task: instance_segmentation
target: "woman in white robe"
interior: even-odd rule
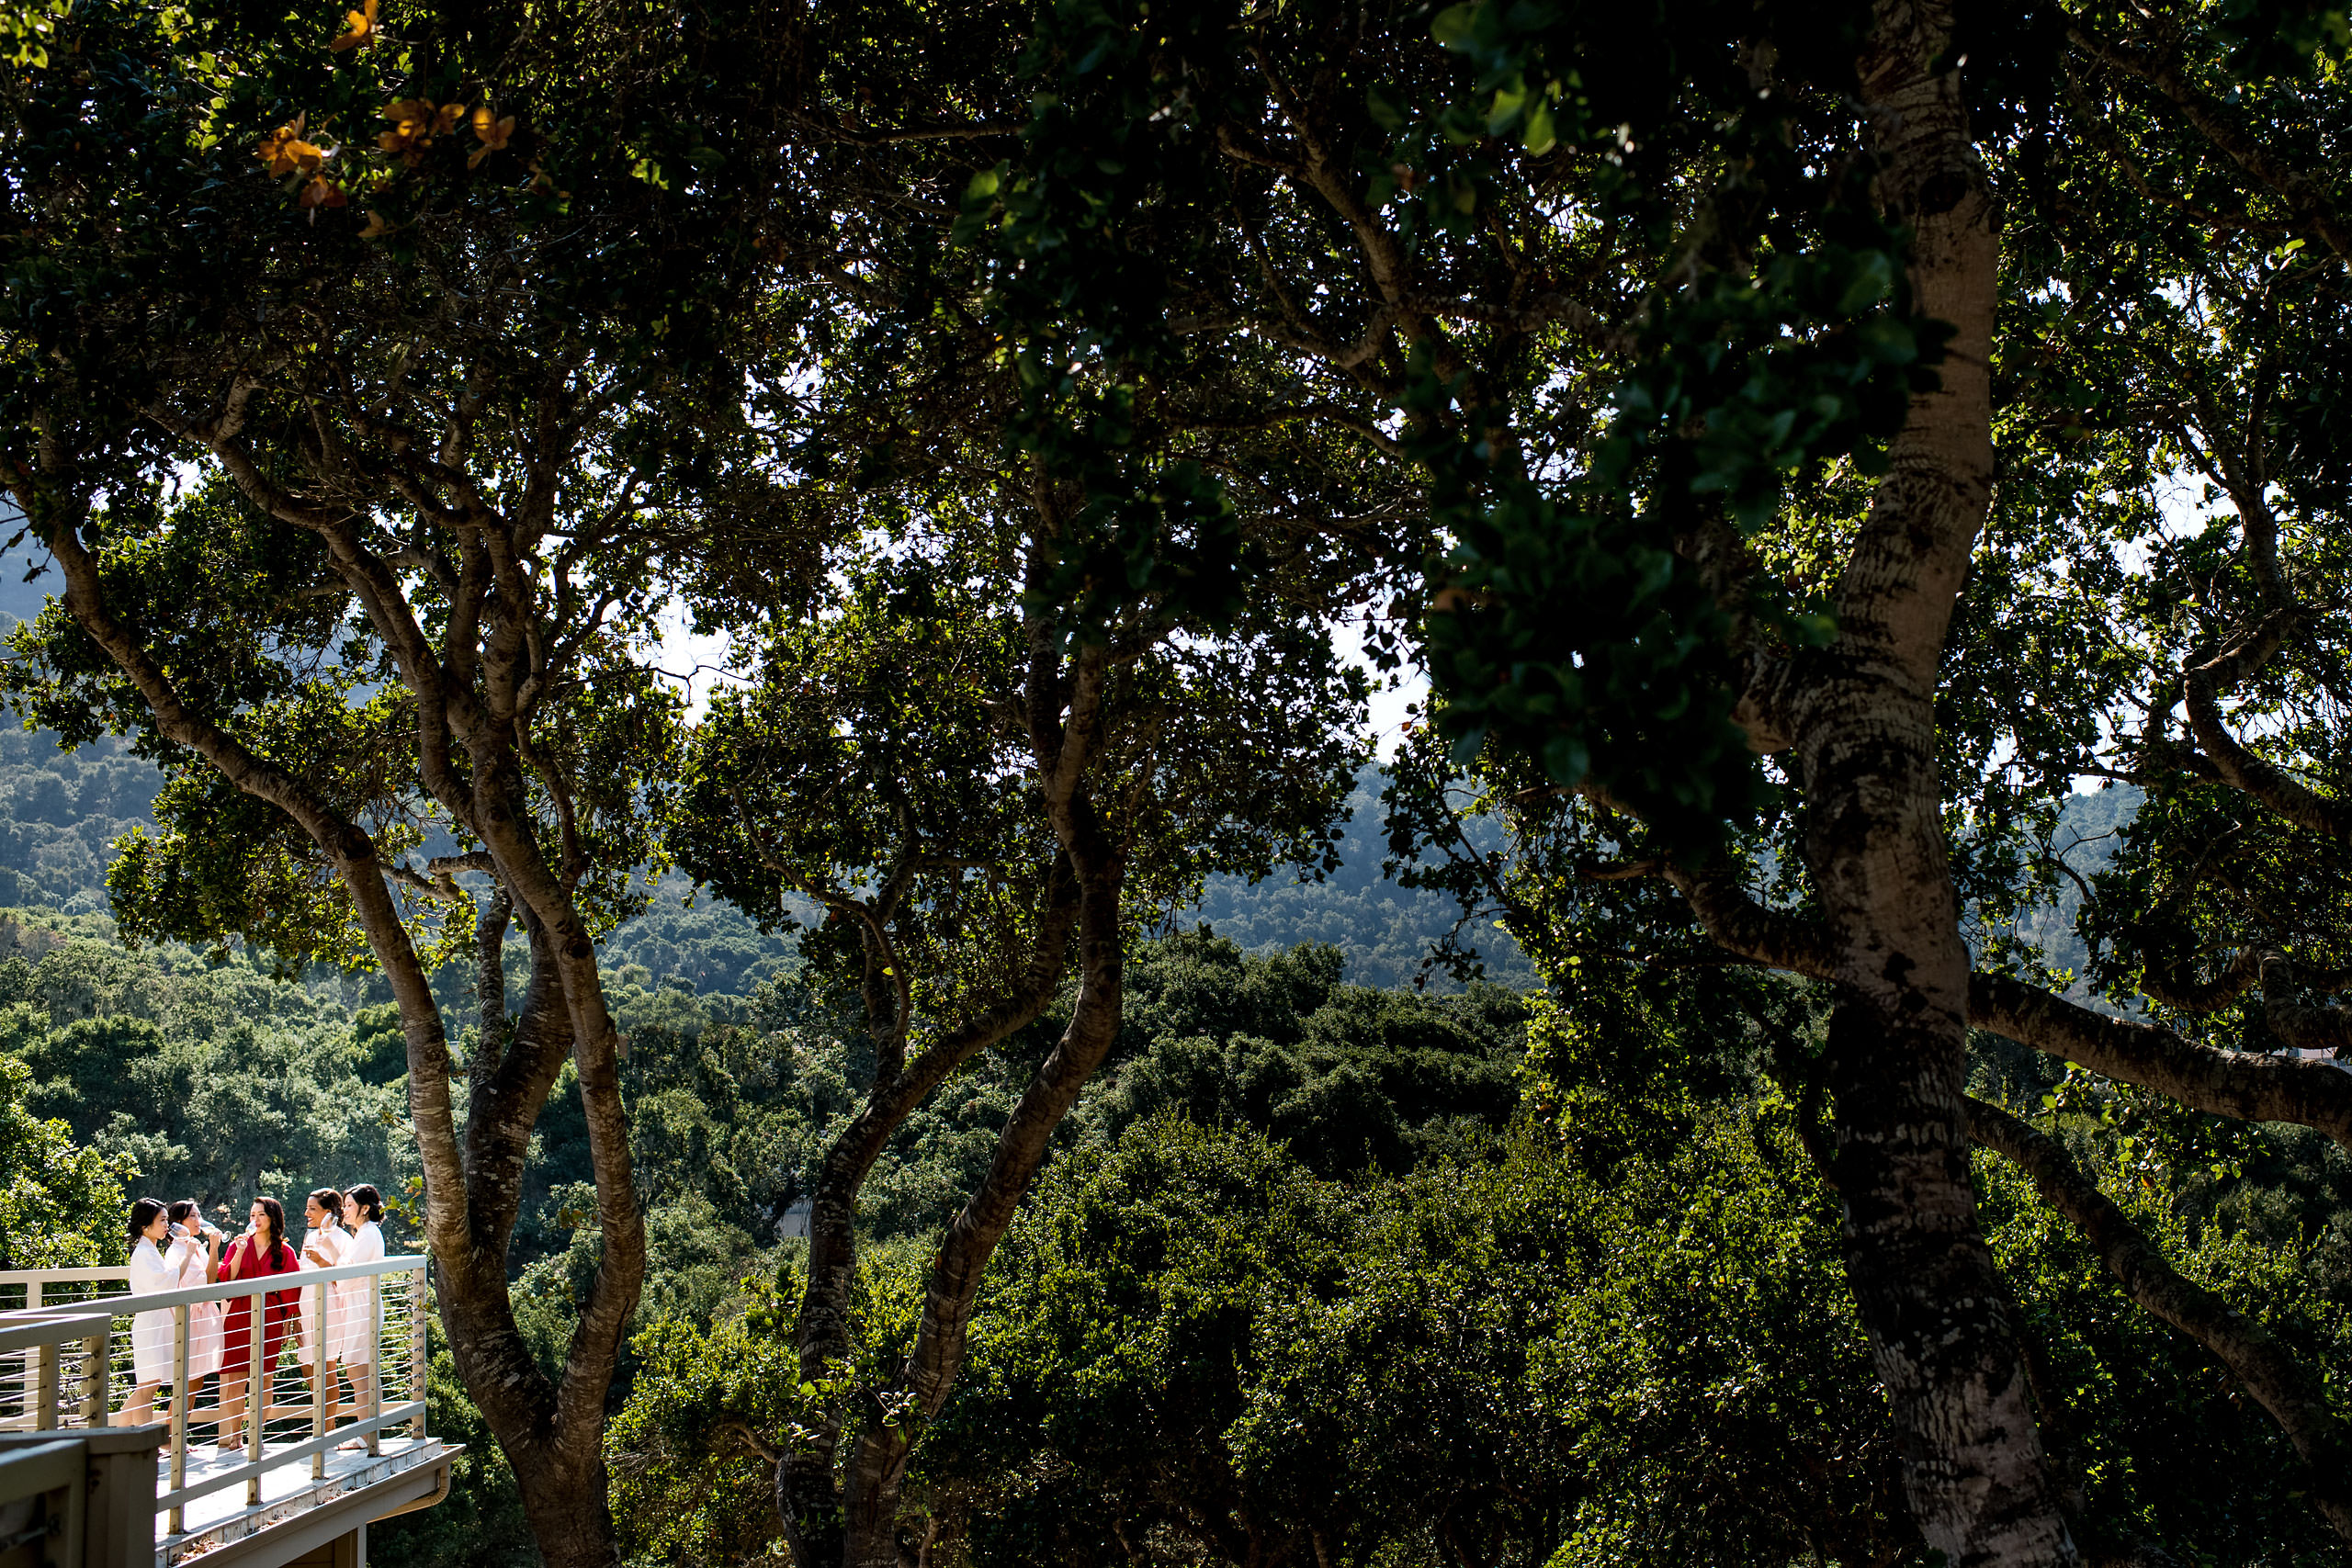
[[[332,1269],[341,1262],[349,1239],[340,1227],[342,1194],[334,1189],[322,1189],[310,1193],[304,1213],[310,1228],[300,1248],[300,1269],[306,1271]],[[318,1310],[321,1286],[311,1285],[302,1288],[299,1304],[300,1362],[314,1379],[327,1377],[333,1364],[333,1284],[326,1287],[330,1314],[326,1338],[321,1341]]]
[[[143,1197],[133,1203],[129,1218],[129,1237],[132,1245],[129,1269],[130,1292],[134,1296],[156,1294],[178,1288],[181,1266],[192,1244],[184,1237],[173,1238],[165,1203]],[[167,1309],[139,1313],[134,1316],[132,1340],[135,1386],[119,1416],[123,1426],[145,1425],[153,1419],[153,1400],[158,1388],[173,1379],[175,1314]]]
[[[198,1203],[184,1200],[171,1203],[168,1213],[176,1248],[182,1256],[176,1288],[185,1289],[217,1283],[222,1233],[204,1220]],[[190,1395],[221,1370],[223,1352],[223,1307],[217,1302],[193,1303],[189,1309],[188,1388]],[[181,1238],[189,1244],[183,1248],[176,1246]]]
[[[356,1420],[365,1416],[375,1376],[381,1306],[372,1317],[369,1309],[371,1279],[363,1277],[334,1282],[337,1300],[330,1310],[334,1324],[329,1350],[351,1385],[351,1404],[342,1408]],[[371,1184],[359,1184],[345,1194],[344,1215],[354,1227],[341,1261],[346,1265],[380,1261],[387,1254],[379,1224],[384,1213],[379,1191]]]

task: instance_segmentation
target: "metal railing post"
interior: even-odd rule
[[[428,1366],[427,1293],[428,1270],[421,1268],[414,1271],[411,1297],[412,1362],[410,1397],[418,1406],[411,1427],[411,1436],[421,1441],[427,1434],[426,1410]]]
[[[21,1389],[28,1416],[33,1416],[39,1384],[39,1353],[31,1348],[21,1353]],[[37,1278],[28,1282],[26,1292],[26,1309],[28,1313],[40,1309],[44,1303],[43,1282]],[[34,1426],[39,1428],[37,1418]]]
[[[79,1416],[85,1427],[103,1428],[108,1425],[110,1396],[110,1331],[102,1330],[97,1334],[86,1337],[82,1341],[84,1359],[80,1386]]]
[[[169,1490],[176,1493],[186,1484],[187,1437],[192,1402],[189,1376],[191,1307],[184,1304],[174,1308],[174,1398],[171,1410]],[[185,1532],[184,1505],[175,1504],[168,1513],[167,1532],[175,1536]]]
[[[268,1368],[267,1363],[273,1359],[267,1352],[267,1291],[251,1294],[251,1333],[249,1338],[249,1424],[246,1449],[248,1462],[258,1465],[263,1456],[263,1427],[267,1416]],[[247,1480],[247,1506],[258,1506],[262,1501],[262,1483],[258,1471]]]
[[[53,1343],[45,1343],[38,1347],[35,1393],[34,1428],[39,1431],[56,1428],[59,1385],[58,1347]]]
[[[310,1333],[313,1382],[312,1413],[313,1438],[322,1444],[311,1457],[312,1479],[323,1479],[326,1472],[326,1452],[322,1441],[329,1432],[327,1391],[329,1365],[326,1328],[331,1285],[314,1285],[314,1299]]]
[[[382,1322],[381,1274],[368,1275],[367,1322],[370,1353],[368,1368],[368,1394],[363,1418],[371,1424],[365,1439],[367,1452],[371,1457],[380,1454],[380,1430],[371,1425],[380,1416],[384,1364],[381,1327]]]

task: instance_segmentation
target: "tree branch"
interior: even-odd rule
[[[2143,968],[2141,989],[2149,998],[2176,1010],[2203,1014],[2225,1009],[2263,978],[2267,951],[2250,946],[2239,952],[2217,976],[2209,981],[2199,981],[2149,965]]]
[[[2103,1015],[2008,976],[1979,973],[1971,976],[1968,1008],[1971,1024],[2112,1078],[2167,1095],[2191,1109],[2244,1121],[2278,1122],[2314,1128],[2352,1151],[2352,1075],[2325,1063],[2202,1046],[2166,1028]]]
[[[2077,1226],[2129,1295],[2142,1309],[2173,1326],[2215,1356],[2272,1415],[2310,1468],[2310,1493],[2314,1505],[2339,1536],[2352,1541],[2352,1436],[2330,1407],[2323,1386],[2304,1373],[2273,1336],[2213,1293],[2181,1275],[2076,1166],[2058,1142],[2000,1109],[1972,1098],[1967,1103],[1971,1138],[2015,1163],[2027,1174],[2044,1201]]]
[[[2206,666],[2189,671],[2184,684],[2188,720],[2203,754],[2210,759],[2223,781],[2293,823],[2339,842],[2352,843],[2352,806],[2323,795],[2256,754],[2230,732],[2220,710],[2217,685]]]
[[[2149,85],[2181,111],[2183,117],[2231,162],[2285,198],[2290,208],[2340,258],[2352,263],[2352,226],[2335,212],[2319,181],[2275,158],[2264,140],[2251,131],[2225,104],[2188,78],[2177,53],[2137,49],[2104,35],[2080,21],[2068,21],[2068,40],[2098,62]]]
[[[450,1094],[448,1047],[428,976],[385,886],[384,868],[369,835],[321,801],[295,778],[265,761],[185,703],[177,688],[141,642],[107,607],[96,560],[83,546],[74,521],[62,522],[48,541],[67,583],[65,605],[85,632],[129,678],[165,737],[202,759],[242,792],[277,807],[308,833],[341,876],[372,949],[398,1001],[409,1058],[411,1111],[429,1190],[439,1198],[427,1205],[427,1227],[438,1251],[458,1252],[468,1231],[468,1201]]]
[[[1728,950],[1755,963],[1818,979],[1834,979],[1838,974],[1838,949],[1828,929],[1816,922],[1782,911],[1770,909],[1751,900],[1728,869],[1698,873],[1668,863],[1662,874],[1681,894],[1710,937]]]

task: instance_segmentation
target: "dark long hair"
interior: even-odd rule
[[[380,1192],[373,1184],[360,1183],[348,1190],[346,1196],[351,1204],[356,1208],[361,1219],[379,1223],[384,1213]]]
[[[143,1232],[158,1216],[166,1213],[166,1206],[163,1201],[151,1198],[141,1198],[135,1201],[130,1211],[128,1228],[129,1240],[133,1247],[143,1238]]]
[[[282,1204],[275,1198],[264,1196],[256,1199],[270,1224],[271,1237],[268,1251],[272,1252],[285,1245],[285,1217]]]

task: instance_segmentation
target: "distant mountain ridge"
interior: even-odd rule
[[[1327,943],[1342,953],[1348,983],[1378,987],[1410,987],[1424,977],[1423,960],[1460,914],[1445,894],[1403,887],[1381,874],[1385,848],[1377,767],[1366,766],[1356,780],[1339,846],[1341,866],[1317,883],[1280,872],[1256,886],[1234,877],[1212,878],[1197,908],[1179,912],[1170,923],[1182,930],[1204,923],[1250,953],[1269,954],[1306,943]],[[81,913],[107,910],[104,882],[112,840],[150,819],[160,775],[118,740],[105,739],[69,754],[47,732],[0,728],[0,903]],[[654,982],[676,976],[702,990],[732,989],[788,961],[788,943],[762,934],[744,914],[707,895],[687,905],[691,884],[675,875],[665,881],[653,908],[615,933],[605,946],[606,965],[641,964]],[[2070,797],[2061,815],[2056,846],[2070,867],[2086,876],[2104,866],[2114,851],[2114,833],[2137,811],[2139,791],[2119,787]],[[2057,904],[2030,914],[2020,929],[2058,966],[2081,974],[2088,962],[2074,926],[2080,894],[2066,885]],[[0,557],[0,630],[40,613],[55,582],[53,569],[27,581],[36,555],[22,545]],[[1532,966],[1505,932],[1489,929],[1478,943],[1489,979],[1516,990],[1536,986]],[[1426,976],[1430,988],[1459,988],[1437,974]]]
[[[1416,984],[1428,952],[1458,917],[1456,906],[1442,893],[1405,888],[1380,874],[1384,850],[1377,770],[1367,768],[1357,781],[1340,847],[1341,866],[1318,883],[1280,874],[1254,886],[1229,876],[1211,881],[1200,904],[1170,921],[1182,930],[1204,923],[1247,952],[1266,955],[1308,942],[1339,948],[1349,983],[1385,988]],[[66,753],[47,731],[0,728],[0,905],[53,908],[71,914],[107,912],[105,875],[113,840],[150,819],[160,774],[111,738]],[[642,964],[654,983],[675,976],[704,992],[733,989],[789,962],[787,942],[759,932],[748,917],[706,894],[687,904],[692,884],[674,875],[665,880],[653,908],[615,933],[606,945],[607,965]],[[2140,802],[2139,791],[2120,787],[2071,796],[2061,813],[2055,848],[2072,869],[2086,878],[2105,867]],[[2057,967],[2082,976],[2089,961],[2075,926],[2081,894],[2064,882],[2055,903],[2029,913],[2019,930]],[[1537,984],[1530,964],[1504,932],[1491,930],[1482,946],[1489,979],[1521,991]],[[1448,992],[1457,987],[1433,975],[1429,984]]]
[[[1340,846],[1342,867],[1319,884],[1274,876],[1254,886],[1236,878],[1215,879],[1198,908],[1177,916],[1180,928],[1204,922],[1248,952],[1268,953],[1315,942],[1340,949],[1349,983],[1382,987],[1412,985],[1428,949],[1453,923],[1456,907],[1442,894],[1403,888],[1379,874],[1384,850],[1376,771],[1368,769],[1358,780]],[[161,775],[119,741],[107,738],[69,753],[46,731],[0,728],[0,906],[46,908],[74,913],[106,913],[105,874],[115,839],[151,820]],[[673,976],[692,981],[699,991],[731,990],[786,962],[787,944],[760,933],[747,917],[706,894],[686,906],[691,884],[675,876],[665,880],[654,907],[613,935],[605,953],[607,965],[642,964],[655,982]],[[1498,952],[1489,954],[1489,978],[1521,990],[1534,985],[1532,972],[1508,939],[1496,932]]]

